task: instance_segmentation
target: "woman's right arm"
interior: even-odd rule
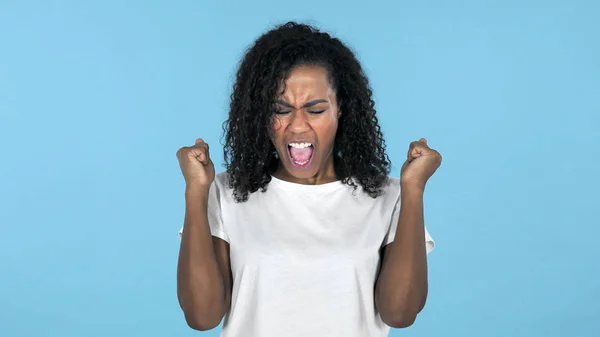
[[[208,201],[208,190],[189,188],[186,191],[186,211],[179,255],[177,275],[177,290],[179,302],[189,326],[194,329],[203,331],[212,329],[219,325],[225,314],[229,309],[231,296],[231,277],[229,255],[229,244],[221,239],[211,236],[207,215]]]

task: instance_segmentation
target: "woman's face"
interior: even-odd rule
[[[323,183],[335,179],[332,152],[340,114],[338,107],[334,90],[331,86],[327,70],[318,66],[299,66],[292,70],[289,77],[285,83],[285,92],[276,99],[276,114],[273,119],[272,128],[272,141],[278,153],[281,165],[276,173],[279,177],[300,183],[313,184]]]

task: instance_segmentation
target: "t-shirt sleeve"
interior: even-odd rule
[[[383,245],[384,246],[394,241],[397,228],[400,211],[400,196],[398,196],[393,211],[388,230],[385,237]],[[429,233],[425,226],[425,236],[426,252],[429,253],[432,251],[435,245],[435,242]]]
[[[213,236],[219,238],[229,243],[229,238],[224,228],[222,215],[221,202],[221,194],[222,190],[216,180],[212,184],[209,191],[208,208],[208,220],[212,237]],[[179,231],[179,237],[181,238],[184,228],[183,226]]]

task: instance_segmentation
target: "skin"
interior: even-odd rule
[[[179,255],[177,273],[177,291],[179,303],[184,313],[186,321],[191,328],[203,331],[216,328],[230,307],[232,279],[230,268],[230,261],[229,244],[223,240],[211,236],[207,213],[209,190],[215,176],[214,165],[210,158],[208,145],[201,139],[197,139],[194,146],[181,148],[176,154],[186,183],[185,200],[186,207],[184,225]]]
[[[441,154],[429,147],[426,139],[422,138],[410,144],[406,161],[401,168],[401,209],[394,241],[382,249],[382,265],[375,289],[375,303],[383,321],[391,327],[400,328],[407,327],[413,324],[418,314],[425,306],[428,290],[424,216],[423,211],[423,197],[427,181],[441,164]]]
[[[337,180],[334,170],[332,152],[339,119],[341,113],[338,108],[335,92],[331,86],[328,73],[323,67],[302,66],[293,69],[286,83],[286,91],[277,99],[276,108],[278,112],[273,119],[271,134],[272,141],[281,160],[279,167],[274,176],[280,179],[301,184],[321,184]],[[288,152],[288,143],[295,142],[310,142],[314,147],[313,158],[309,169],[303,170],[295,169],[292,165]]]
[[[186,211],[177,272],[177,288],[179,301],[189,326],[198,330],[209,330],[217,326],[230,307],[232,283],[230,264],[229,245],[223,240],[211,237],[207,216],[208,192],[215,175],[214,166],[210,159],[208,145],[200,138],[193,146],[182,148],[176,153],[186,182]],[[406,160],[401,170],[401,208],[395,240],[381,250],[382,264],[375,288],[375,304],[384,322],[390,326],[398,328],[410,326],[424,306],[427,298],[427,264],[424,228],[423,199],[426,183],[441,164],[441,155],[428,146],[427,140],[423,138],[410,144]],[[340,111],[326,69],[305,66],[294,69],[286,83],[286,92],[276,100],[279,113],[273,118],[271,138],[281,160],[278,170],[273,175],[279,179],[302,184],[320,184],[336,181],[332,152]],[[299,170],[294,168],[288,158],[287,144],[295,139],[312,143],[315,147],[312,164],[309,169]]]

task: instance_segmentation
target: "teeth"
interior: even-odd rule
[[[296,148],[305,148],[313,145],[310,143],[290,143],[289,146]]]

